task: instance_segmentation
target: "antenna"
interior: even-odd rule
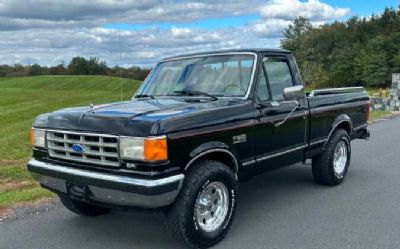
[[[122,103],[123,99],[122,92],[123,85],[122,72],[123,74],[122,69],[122,55],[121,42],[120,31],[118,31],[118,36],[119,52],[119,62],[120,66],[119,64],[120,74],[120,100]]]

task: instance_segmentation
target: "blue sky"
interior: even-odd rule
[[[381,13],[385,7],[399,7],[400,0],[373,0],[369,1],[337,0],[188,0],[100,0],[92,1],[82,0],[66,1],[42,0],[40,5],[30,0],[0,0],[0,64],[33,64],[52,65],[69,62],[73,56],[97,57],[111,65],[120,65],[124,66],[139,65],[150,68],[159,60],[167,56],[209,50],[254,47],[279,47],[283,31],[297,16],[304,16],[310,19],[315,26],[339,20],[345,20],[354,15],[365,16]]]
[[[350,8],[353,15],[365,16],[370,15],[374,13],[377,14],[383,11],[385,7],[390,6],[394,7],[398,7],[400,5],[400,1],[398,0],[367,0],[361,1],[363,0],[325,0],[327,1],[322,1],[329,4],[335,7],[339,7]]]
[[[233,27],[231,26],[245,25],[260,19],[261,17],[255,10],[254,12],[246,15],[232,16],[224,16],[217,18],[208,18],[187,22],[184,19],[180,22],[154,22],[133,24],[131,23],[109,23],[104,25],[104,28],[118,29],[123,30],[139,30],[151,28],[169,29],[173,27],[177,27],[181,28],[185,27],[189,28],[212,29],[219,29]],[[334,7],[343,8],[349,8],[351,14],[338,19],[343,20],[353,15],[358,16],[368,16],[372,14],[378,14],[382,12],[385,7],[398,7],[400,4],[400,0],[385,0],[365,1],[355,0],[357,1],[343,0],[326,0],[320,2],[326,3]],[[307,2],[303,0],[302,2]]]

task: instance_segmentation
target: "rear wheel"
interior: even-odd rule
[[[349,135],[346,131],[342,129],[337,129],[331,136],[331,137],[325,146],[323,153],[313,158],[312,163],[312,170],[314,178],[320,184],[332,186],[340,184],[344,179],[346,175],[350,162],[351,152],[351,147]]]
[[[111,209],[98,206],[72,199],[64,195],[59,195],[60,199],[63,205],[69,210],[79,215],[86,216],[98,216],[103,215],[111,211]]]
[[[232,171],[225,165],[219,162],[210,160],[205,160],[196,164],[189,170],[180,194],[176,202],[167,213],[167,224],[174,237],[193,248],[205,248],[217,244],[226,234],[233,221],[237,204],[237,185],[235,177]]]

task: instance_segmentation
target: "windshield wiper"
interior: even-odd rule
[[[206,96],[212,98],[214,100],[218,100],[218,98],[216,96],[209,94],[205,92],[197,91],[186,90],[183,90],[179,91],[174,91],[174,93],[181,94],[181,95],[194,96]]]
[[[154,96],[145,94],[139,94],[134,97],[136,98],[149,98],[154,99]]]

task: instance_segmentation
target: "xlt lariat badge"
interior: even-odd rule
[[[245,134],[240,134],[242,135],[233,136],[233,144],[243,143],[247,141],[247,135]]]

